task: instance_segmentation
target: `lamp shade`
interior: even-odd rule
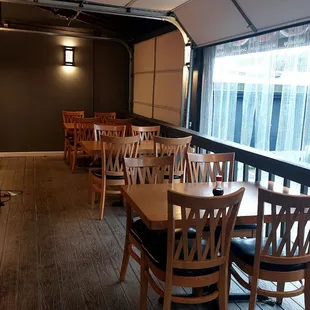
[[[72,47],[64,47],[64,65],[69,66],[74,66],[74,48]]]

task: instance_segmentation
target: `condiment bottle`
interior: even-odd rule
[[[215,196],[219,196],[223,195],[224,192],[222,182],[222,177],[221,175],[217,175],[216,178],[216,185],[213,190],[213,195]]]

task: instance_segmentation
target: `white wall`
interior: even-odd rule
[[[179,125],[181,117],[182,91],[184,58],[184,42],[180,33],[176,31],[134,45],[134,112],[141,115],[161,120],[174,124]]]

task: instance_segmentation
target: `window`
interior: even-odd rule
[[[200,131],[214,137],[236,142],[262,150],[274,152],[288,160],[295,161],[310,162],[310,25],[305,25],[221,45],[205,48],[204,53],[204,71]]]

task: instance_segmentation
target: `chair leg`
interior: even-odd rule
[[[121,269],[120,276],[120,280],[121,282],[125,280],[127,270],[129,262],[130,255],[130,251],[132,247],[129,240],[129,234],[130,233],[126,232],[126,237],[124,249],[122,264]]]
[[[72,174],[74,172],[76,163],[76,150],[73,150],[72,153],[72,162],[71,166]]]
[[[168,272],[166,272],[165,288],[164,297],[164,301],[163,310],[170,310],[171,306],[172,296],[172,273]]]
[[[92,203],[92,195],[93,191],[92,184],[92,176],[91,169],[89,169],[89,185],[88,198],[88,202],[91,203]]]
[[[277,292],[284,292],[285,288],[285,283],[283,282],[278,282],[277,285]],[[282,306],[283,298],[284,297],[277,297],[276,300],[276,304],[280,306],[281,304]]]
[[[306,268],[305,275],[305,284],[304,293],[305,305],[305,309],[310,309],[310,264],[308,263]]]
[[[91,194],[90,201],[92,210],[93,209],[95,208],[95,197],[96,193],[95,188],[94,190],[92,183],[91,185],[91,189],[90,187]]]
[[[63,159],[66,160],[67,154],[67,142],[65,138],[64,141],[64,154]]]
[[[224,265],[222,265],[220,269],[220,279],[218,284],[219,292],[219,310],[227,310],[228,308],[228,282],[229,278],[228,271],[228,267]]]
[[[258,276],[258,272],[255,272],[255,270],[251,279],[249,276],[249,283],[251,283],[250,300],[249,306],[249,310],[255,310],[256,306],[257,295],[258,281],[259,281]]]
[[[198,297],[203,295],[203,288],[199,287],[197,288],[193,288],[193,290],[192,291],[194,296]]]
[[[147,273],[148,269],[146,262],[145,254],[142,253],[141,256],[141,260],[140,279],[140,310],[146,310],[147,306],[147,302],[148,286],[148,280],[146,276],[146,271]]]
[[[105,203],[106,188],[106,184],[104,180],[102,183],[101,193],[100,202],[100,215],[99,219],[101,220],[103,219]]]
[[[231,277],[232,273],[231,275],[232,262],[229,262],[228,268],[228,272],[227,285],[227,293],[229,297],[231,285]]]

